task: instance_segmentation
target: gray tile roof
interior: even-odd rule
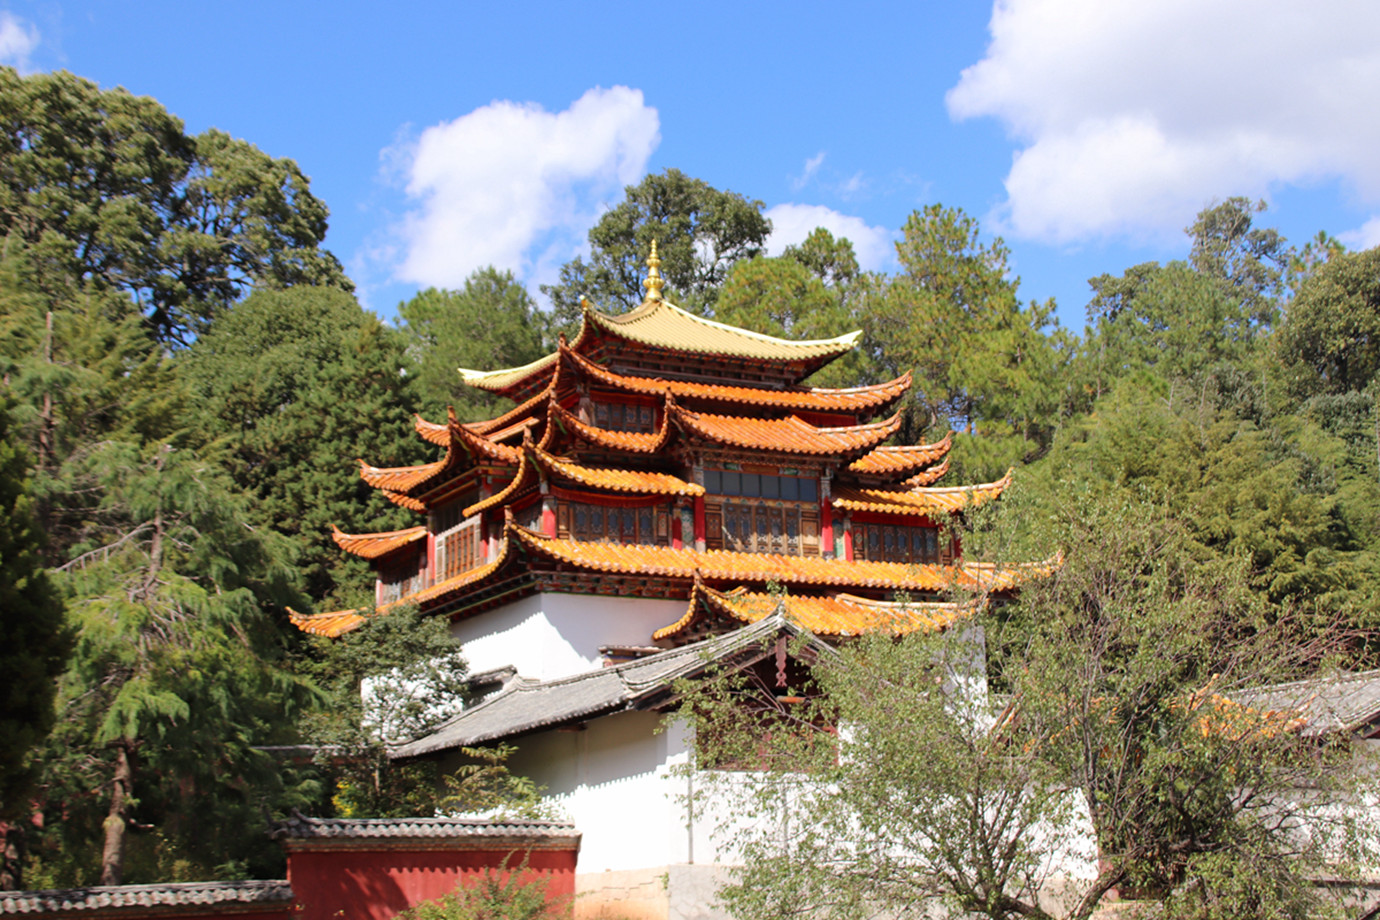
[[[803,631],[778,614],[723,635],[625,663],[551,681],[519,679],[484,702],[453,717],[433,733],[397,748],[390,755],[396,759],[407,759],[480,744],[618,712],[651,708],[671,698],[674,681],[702,672],[709,663],[753,651],[780,632],[800,637]],[[828,650],[824,644],[811,640],[816,650]]]
[[[533,820],[493,820],[466,818],[340,819],[313,818],[299,815],[287,821],[278,823],[272,833],[273,838],[308,839],[336,838],[367,839],[405,839],[473,837],[579,837],[579,832],[570,823]]]
[[[1307,722],[1301,732],[1306,736],[1316,736],[1336,731],[1363,732],[1380,718],[1380,670],[1351,673],[1344,672],[1328,676],[1244,690],[1230,695],[1241,703],[1266,710],[1299,712]]]
[[[150,908],[181,908],[232,904],[286,904],[292,901],[292,891],[287,880],[254,880],[248,881],[173,883],[168,884],[111,886],[33,891],[0,891],[0,914],[20,914]]]

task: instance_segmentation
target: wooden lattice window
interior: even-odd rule
[[[421,590],[424,586],[424,554],[414,553],[406,558],[386,560],[379,568],[379,579],[378,603],[384,604],[393,602]]]
[[[595,404],[594,415],[594,423],[597,427],[609,430],[649,433],[655,431],[655,412],[651,406],[645,405],[600,402]]]
[[[899,525],[855,522],[852,526],[854,557],[872,561],[896,562],[914,564],[938,564],[950,562],[952,557],[948,543],[943,540],[938,528],[909,525]]]
[[[435,535],[436,555],[436,580],[442,581],[483,564],[486,560],[486,548],[481,537],[481,521],[478,516],[464,520],[461,513],[464,506],[461,502],[453,502],[434,511],[432,515],[432,530]]]
[[[648,505],[637,507],[606,506],[583,503],[571,503],[571,533],[576,540],[591,542],[609,542],[626,544],[665,545],[668,541],[667,510],[663,507]]]

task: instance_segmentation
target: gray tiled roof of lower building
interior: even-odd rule
[[[1299,712],[1306,721],[1302,731],[1304,735],[1319,735],[1335,731],[1358,731],[1375,721],[1380,715],[1380,670],[1351,673],[1344,673],[1245,690],[1229,695],[1243,704],[1266,710]]]
[[[551,681],[518,680],[479,705],[457,714],[433,733],[395,749],[391,756],[400,760],[485,743],[608,714],[640,708],[650,697],[663,698],[675,681],[701,672],[709,663],[766,641],[782,631],[798,636],[802,631],[778,614],[720,636],[636,660]]]
[[[579,837],[579,832],[570,823],[532,820],[495,820],[464,818],[342,819],[326,819],[298,816],[274,826],[273,837],[278,838],[309,839],[332,838],[378,838],[401,839],[471,837]]]
[[[244,904],[290,902],[293,895],[287,880],[253,880],[249,881],[175,883],[151,885],[130,885],[30,891],[0,891],[0,914],[20,914],[148,908],[183,908],[206,905]]]

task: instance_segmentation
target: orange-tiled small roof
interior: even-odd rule
[[[687,613],[678,621],[653,633],[653,642],[680,636],[712,613],[752,624],[772,614],[780,607],[789,620],[817,635],[845,637],[877,632],[897,634],[941,630],[979,610],[978,603],[934,602],[884,602],[842,593],[824,598],[751,592],[744,586],[725,593],[697,583],[692,593]]]
[[[471,386],[493,392],[500,393],[519,387],[525,382],[534,377],[543,375],[557,363],[558,354],[553,352],[525,365],[519,367],[487,371],[459,368],[458,372],[465,383]]]
[[[414,414],[414,428],[421,437],[428,442],[438,446],[445,447],[449,445],[450,435],[448,424],[430,422],[420,416]]]
[[[407,546],[426,538],[427,529],[424,525],[397,531],[366,534],[347,534],[334,527],[332,536],[336,544],[345,551],[365,559],[378,559],[396,550]]]
[[[751,405],[824,411],[855,412],[880,409],[891,404],[905,394],[912,382],[911,372],[888,382],[870,386],[832,389],[803,387],[780,389],[709,384],[649,377],[627,376],[610,371],[571,349],[565,347],[560,354],[583,374],[605,385],[631,393],[662,395],[669,393],[678,398],[687,397]]]
[[[901,419],[899,414],[881,422],[843,427],[817,427],[795,416],[779,419],[744,418],[700,413],[676,407],[672,413],[677,425],[686,432],[703,439],[742,448],[783,453],[823,455],[847,454],[871,448],[892,435],[900,426]]]
[[[446,471],[459,468],[463,458],[475,459],[484,458],[507,464],[517,464],[521,454],[518,449],[494,441],[473,432],[453,421],[447,426],[448,438],[445,457],[431,463],[407,467],[377,468],[359,460],[361,477],[367,483],[388,493],[415,496],[416,492],[433,483]],[[390,499],[402,505],[390,495]]]
[[[423,513],[429,509],[426,503],[405,494],[385,489],[381,489],[383,496],[395,504],[416,512]]]
[[[879,447],[848,465],[847,469],[851,472],[869,474],[895,474],[912,472],[928,466],[948,454],[952,446],[954,432],[950,431],[942,440],[928,444],[909,446],[887,446]]]
[[[553,401],[549,410],[552,419],[556,420],[574,435],[592,444],[609,449],[644,454],[660,453],[667,443],[670,435],[669,416],[664,414],[660,430],[653,433],[627,432],[600,428],[582,421],[573,413]],[[553,428],[548,424],[547,436],[543,438],[542,447],[548,447],[553,439]]]
[[[839,486],[833,492],[833,506],[842,510],[865,511],[910,515],[918,515],[956,512],[968,508],[975,508],[1000,496],[1011,483],[1011,471],[1002,479],[995,482],[970,486],[915,488],[908,490],[895,490],[849,486]]]
[[[926,486],[933,484],[945,476],[949,471],[951,458],[946,456],[942,463],[914,475],[904,481],[905,485],[909,487]]]
[[[654,472],[585,467],[547,453],[535,446],[532,450],[537,464],[552,474],[581,485],[599,490],[640,494],[649,494],[675,496],[696,496],[705,494],[704,488],[669,474]]]
[[[332,638],[336,638],[357,628],[364,623],[366,618],[353,609],[313,614],[303,614],[287,607],[290,622],[300,630],[309,634]]]

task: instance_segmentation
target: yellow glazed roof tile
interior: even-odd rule
[[[361,626],[366,619],[355,610],[347,610],[310,614],[302,614],[288,607],[289,621],[302,632],[329,638],[336,638]]]
[[[605,448],[644,454],[654,454],[660,452],[668,441],[670,430],[664,415],[660,430],[652,433],[618,431],[600,428],[582,421],[576,415],[553,401],[549,410],[553,419],[557,420],[576,437]],[[543,438],[543,446],[548,446],[550,438]],[[552,432],[548,425],[548,436]]]

